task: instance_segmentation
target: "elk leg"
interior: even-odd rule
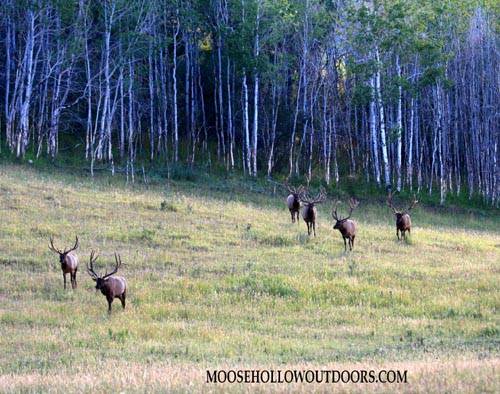
[[[76,270],[71,274],[72,288],[75,289],[77,288],[76,275],[77,270],[76,272]]]
[[[352,236],[351,240],[350,238],[351,244],[351,251],[354,246],[354,242],[355,236]]]
[[[295,215],[293,211],[291,213],[291,218],[293,224],[295,221]]]
[[[345,250],[346,253],[347,250],[346,239],[344,236],[343,238]]]
[[[64,285],[64,289],[66,289],[66,273],[63,272]]]
[[[108,313],[111,313],[112,309],[111,307],[113,300],[113,298],[111,297],[107,297],[108,307]]]
[[[299,212],[296,212],[296,220],[299,226],[300,221],[299,216]]]
[[[120,298],[122,305],[123,309],[125,309],[126,301],[126,293],[124,292],[120,297]]]
[[[396,230],[396,234],[399,241],[400,240],[399,231],[398,227]]]
[[[315,229],[315,222],[312,222],[313,231],[314,233],[314,238],[316,236]]]

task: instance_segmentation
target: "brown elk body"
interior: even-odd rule
[[[90,257],[90,266],[87,264],[87,270],[92,279],[96,282],[96,290],[100,290],[102,294],[106,297],[108,304],[108,313],[111,313],[111,305],[115,298],[120,299],[123,309],[125,309],[126,303],[127,284],[125,278],[118,276],[112,276],[117,272],[121,265],[121,257],[115,253],[115,258],[116,264],[114,269],[112,272],[101,277],[97,274],[95,272],[93,268],[93,263],[97,260],[98,256],[96,256],[94,251],[92,251]]]
[[[326,196],[325,191],[321,190],[316,197],[312,198],[305,194],[300,194],[300,201],[304,203],[304,206],[302,210],[302,216],[307,226],[308,231],[308,235],[311,235],[311,231],[316,237],[315,227],[317,216],[317,210],[315,205],[323,202],[326,200]]]
[[[49,249],[59,254],[59,258],[62,272],[63,273],[64,289],[66,289],[66,275],[70,273],[70,279],[72,288],[75,289],[77,288],[77,282],[76,278],[78,267],[78,257],[74,251],[78,248],[79,244],[78,237],[76,237],[75,243],[73,247],[62,251],[56,248],[53,243],[53,239],[50,237]]]
[[[393,206],[392,199],[392,194],[390,191],[387,199],[387,203],[392,210],[396,218],[396,233],[398,240],[402,239],[406,239],[406,230],[411,235],[411,224],[412,226],[411,218],[409,212],[418,202],[414,196],[413,200],[409,207],[405,210],[398,210]],[[401,238],[399,237],[401,232]]]
[[[357,206],[359,204],[356,200],[351,198],[349,201],[350,210],[348,216],[345,218],[341,218],[337,213],[337,208],[338,202],[332,210],[332,217],[336,222],[333,227],[333,229],[339,230],[343,238],[344,243],[345,251],[347,251],[347,242],[351,251],[353,247],[356,234],[356,222],[350,219],[352,212]]]

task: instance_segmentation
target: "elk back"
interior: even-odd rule
[[[113,296],[118,296],[122,294],[126,291],[127,285],[125,278],[124,278],[120,276],[113,276],[106,279],[106,283],[107,287],[111,292]],[[106,294],[105,290],[101,288],[102,294]]]
[[[350,219],[347,219],[343,221],[337,226],[337,228],[341,233],[344,237],[350,237],[356,234],[356,222]]]
[[[78,264],[78,259],[76,255],[71,252],[64,256],[64,259],[61,265],[61,268],[66,272],[74,271],[77,268]]]

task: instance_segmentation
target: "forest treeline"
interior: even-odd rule
[[[495,206],[499,200],[499,92],[498,5],[495,1],[395,0],[376,1],[326,0],[3,0],[0,13],[0,94],[1,102],[0,147],[19,157],[56,157],[65,145],[82,146],[81,154],[93,170],[96,163],[108,164],[113,172],[118,163],[132,175],[141,162],[213,165],[254,175],[323,179],[324,183],[341,182],[343,177],[357,177],[384,187],[430,192],[438,190],[443,203],[448,193],[478,194]]]

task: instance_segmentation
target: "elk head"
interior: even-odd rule
[[[413,209],[418,202],[417,198],[416,200],[416,195],[413,195],[413,197],[412,201],[407,209],[399,210],[395,208],[392,201],[393,193],[389,191],[388,195],[387,200],[388,207],[389,206],[397,218],[398,218],[405,214],[409,214],[410,210]]]
[[[115,252],[115,266],[111,273],[106,272],[103,276],[99,276],[94,270],[93,265],[97,260],[99,255],[92,249],[89,261],[90,264],[87,264],[87,270],[92,279],[96,282],[96,289],[99,290],[103,289],[107,278],[113,275],[117,272],[121,265],[121,259]]]
[[[121,300],[123,308],[125,308],[125,302],[127,285],[125,279],[122,277],[115,277],[113,276],[121,266],[121,257],[115,253],[115,266],[112,272],[108,273],[106,272],[103,276],[99,276],[94,270],[93,265],[98,257],[93,249],[90,256],[89,263],[87,266],[87,270],[92,279],[96,282],[96,290],[100,290],[103,295],[105,295],[108,302],[108,312],[111,312],[111,305],[115,297]]]
[[[53,239],[54,238],[50,237],[49,249],[58,254],[60,259],[60,263],[63,264],[66,256],[67,255],[75,250],[79,247],[79,243],[78,236],[76,236],[75,239],[75,243],[73,247],[67,249],[61,250],[55,247],[53,243]]]
[[[315,205],[321,203],[322,203],[326,200],[327,196],[325,191],[324,188],[320,188],[320,190],[318,194],[312,198],[306,192],[302,192],[300,195],[300,200],[307,205]]]
[[[295,187],[290,185],[286,182],[284,186],[288,191],[297,201],[300,200],[300,195],[305,192],[305,187],[302,185]]]
[[[61,269],[63,273],[64,289],[66,289],[66,274],[70,273],[70,278],[72,287],[74,290],[77,286],[76,275],[78,267],[78,258],[74,252],[79,246],[79,241],[76,235],[75,243],[73,247],[68,249],[60,250],[54,246],[52,237],[50,238],[49,249],[58,254],[60,259]]]
[[[332,209],[332,216],[335,221],[333,228],[339,230],[343,238],[344,242],[345,250],[347,249],[346,243],[348,240],[350,249],[351,250],[354,245],[354,241],[356,234],[356,223],[352,220],[350,218],[354,209],[359,205],[359,202],[353,198],[350,198],[348,202],[350,209],[347,217],[343,218],[337,213],[338,201],[337,202]]]
[[[339,201],[338,200],[332,210],[332,216],[333,218],[336,222],[333,227],[335,229],[339,229],[341,228],[343,223],[350,219],[351,216],[353,211],[359,204],[359,203],[356,199],[352,198],[350,198],[348,202],[350,208],[349,211],[348,215],[344,218],[343,218],[337,213],[337,209]]]

